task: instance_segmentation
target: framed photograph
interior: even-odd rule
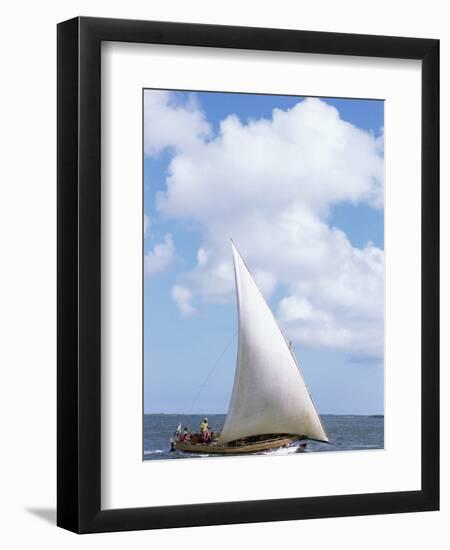
[[[58,525],[78,533],[161,528],[437,510],[439,506],[439,40],[81,17],[58,24]]]

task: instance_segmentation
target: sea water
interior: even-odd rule
[[[329,438],[329,444],[308,441],[307,452],[347,451],[378,449],[384,449],[384,417],[380,415],[365,416],[359,415],[320,415]],[[201,421],[207,416],[210,429],[216,432],[221,430],[225,420],[226,414],[187,415],[183,414],[144,414],[143,448],[144,460],[157,460],[198,457],[202,455],[190,455],[179,452],[170,452],[170,439],[180,423],[183,430],[186,426],[189,431],[199,431]],[[286,453],[295,452],[295,447],[288,449],[282,449],[270,452]]]

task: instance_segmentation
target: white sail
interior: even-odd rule
[[[234,440],[251,436],[267,434],[295,434],[323,441],[328,441],[325,431],[297,365],[292,351],[288,345],[272,313],[235,246],[232,243],[238,306],[239,335],[237,363],[233,389],[228,413],[220,438],[220,443],[226,443]]]

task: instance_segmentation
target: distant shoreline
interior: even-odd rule
[[[206,416],[226,416],[228,412],[218,413],[205,412],[197,413],[162,413],[164,412],[152,413],[144,412],[144,416]],[[356,416],[378,418],[384,418],[384,414],[372,414],[350,413],[321,413],[321,416]]]

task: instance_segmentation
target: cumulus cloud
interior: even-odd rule
[[[207,223],[220,216],[246,214],[252,209],[271,214],[274,210],[279,211],[294,202],[300,201],[319,214],[325,214],[329,206],[341,202],[366,202],[380,209],[383,205],[383,161],[377,139],[372,135],[340,119],[338,110],[318,99],[307,99],[286,112],[275,108],[271,120],[259,119],[244,124],[233,114],[221,122],[219,135],[214,139],[199,142],[195,148],[181,149],[171,160],[167,182],[167,192],[159,196],[159,207],[161,212],[174,217],[192,217]],[[211,201],[216,208],[211,210]]]
[[[384,257],[383,252],[369,243],[364,249],[353,248],[346,238],[337,241],[330,237],[335,265],[327,267],[324,259],[324,269],[316,272],[316,276],[309,277],[292,284],[288,295],[282,298],[278,306],[277,315],[285,331],[296,341],[318,347],[326,347],[351,351],[352,355],[360,357],[379,357],[383,355],[384,281]]]
[[[163,272],[168,268],[174,259],[175,249],[172,237],[170,234],[166,234],[162,242],[155,245],[153,249],[144,255],[144,273],[149,276]]]
[[[191,95],[188,103],[179,104],[176,94],[167,91],[145,90],[144,95],[144,126],[146,130],[144,137],[144,150],[146,154],[157,155],[166,147],[170,147],[178,151],[186,151],[194,149],[206,139],[211,133],[211,127],[204,115],[198,108],[195,96]]]
[[[192,297],[192,293],[186,286],[176,285],[172,287],[171,293],[171,297],[177,306],[180,312],[180,314],[183,318],[187,318],[191,316],[195,313],[195,309],[191,303]]]
[[[278,289],[280,296],[276,314],[288,337],[303,344],[347,350],[358,356],[380,356],[383,352],[384,252],[369,242],[364,248],[353,247],[344,231],[332,226],[332,207],[340,203],[365,204],[375,209],[383,209],[383,138],[362,130],[341,119],[337,110],[320,99],[306,99],[287,110],[274,109],[271,118],[244,122],[232,115],[221,121],[219,135],[213,136],[204,116],[195,106],[178,104],[170,94],[157,98],[158,106],[152,115],[168,110],[181,121],[190,121],[190,138],[181,137],[181,130],[165,133],[163,138],[154,136],[150,126],[145,125],[149,143],[159,138],[159,145],[146,148],[147,154],[156,155],[164,146],[173,150],[166,180],[166,191],[157,196],[157,207],[160,215],[170,219],[194,222],[201,232],[202,241],[197,253],[196,265],[181,276],[182,288],[190,292],[187,304],[195,297],[209,303],[222,303],[234,300],[234,279],[229,240],[230,236],[236,242],[263,293],[268,299]]]

